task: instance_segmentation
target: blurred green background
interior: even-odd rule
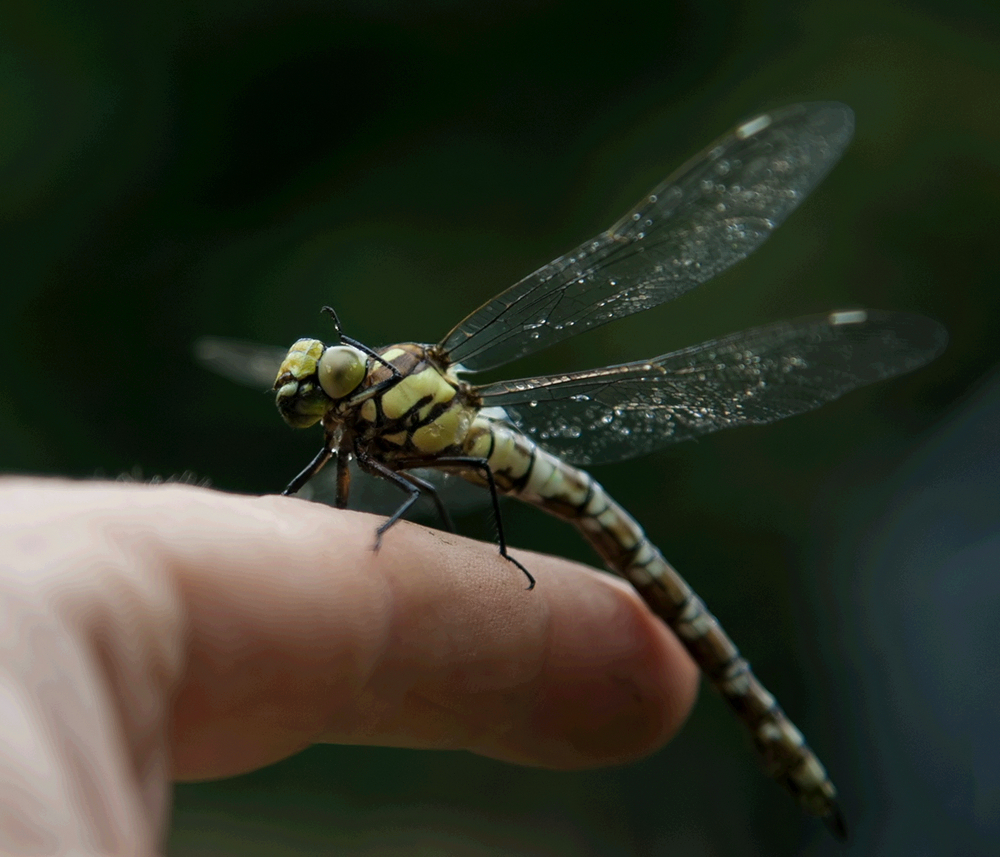
[[[754,112],[802,100],[843,100],[857,111],[857,137],[841,163],[799,211],[749,260],[678,302],[586,334],[511,370],[510,375],[580,368],[648,356],[782,317],[861,306],[922,312],[947,324],[952,344],[934,365],[779,425],[723,434],[595,473],[704,596],[833,772],[856,836],[852,853],[893,855],[1000,853],[1000,755],[995,734],[998,567],[998,241],[1000,186],[1000,15],[994,2],[609,3],[261,0],[129,4],[13,0],[0,9],[0,254],[4,287],[0,316],[0,468],[6,472],[108,477],[137,468],[146,477],[190,471],[227,491],[276,492],[313,455],[321,435],[289,432],[267,398],[208,374],[192,361],[192,341],[207,333],[277,344],[330,333],[318,307],[333,303],[350,334],[372,345],[403,340],[434,341],[477,304],[607,225],[687,157]],[[661,753],[627,768],[570,774],[522,769],[466,755],[320,746],[251,776],[178,788],[168,854],[723,855],[843,853],[758,771],[741,732],[707,691],[682,735]],[[594,561],[570,528],[511,502],[504,517],[513,544]],[[479,512],[459,518],[465,532],[489,536],[489,522]]]

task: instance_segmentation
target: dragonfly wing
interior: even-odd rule
[[[745,331],[652,359],[585,372],[501,382],[477,389],[485,407],[501,407],[510,421],[539,444],[571,463],[583,465],[620,460],[644,454],[668,444],[726,428],[770,422],[815,408],[857,387],[912,370],[932,359],[943,349],[947,338],[944,328],[936,322],[915,314],[854,311],[807,317]]]
[[[851,139],[854,115],[848,107],[833,102],[790,106],[743,123],[679,169],[608,230],[538,270],[479,308],[456,326],[437,347],[450,360],[473,372],[494,367],[551,345],[567,337],[673,299],[713,277],[755,250],[829,171]]]
[[[364,472],[352,457],[349,466],[351,478],[348,508],[388,517],[397,510],[406,496],[398,487],[381,477]],[[455,514],[472,514],[487,508],[490,498],[486,490],[460,477],[432,468],[420,468],[407,471],[432,485],[448,510]],[[312,479],[298,494],[302,498],[332,506],[336,501],[336,466],[331,463]],[[423,494],[421,501],[405,517],[429,522],[437,526],[443,525],[430,498]]]
[[[194,345],[195,357],[203,366],[232,381],[258,389],[270,390],[273,386],[280,366],[288,353],[288,349],[221,337],[206,336],[198,339]]]

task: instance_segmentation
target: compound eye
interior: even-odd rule
[[[366,374],[367,358],[361,351],[352,347],[340,345],[327,348],[318,362],[317,374],[320,385],[325,393],[332,399],[340,399],[351,393],[361,384]]]

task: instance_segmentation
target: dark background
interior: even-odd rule
[[[319,432],[290,433],[267,399],[204,372],[191,359],[192,341],[208,333],[278,344],[330,333],[317,308],[332,302],[352,335],[371,344],[435,340],[478,303],[606,226],[673,168],[742,118],[798,100],[840,99],[857,111],[856,142],[811,199],[749,260],[678,302],[584,335],[511,370],[511,374],[587,367],[657,354],[769,320],[861,306],[922,312],[947,324],[952,344],[935,364],[784,424],[723,434],[595,473],[706,598],[833,772],[854,831],[854,855],[996,854],[1000,849],[1000,754],[997,749],[998,452],[997,242],[1000,187],[1000,19],[995,2],[611,3],[509,2],[502,4],[241,0],[132,4],[38,0],[5,4],[0,15],[0,355],[0,468],[7,472],[90,476],[195,474],[228,491],[275,492],[316,450]],[[681,736],[661,753],[628,768],[569,774],[522,769],[466,755],[320,746],[252,776],[178,788],[169,854],[724,855],[845,853],[760,774],[739,730],[708,691]],[[509,503],[505,518],[513,544],[594,561],[575,533],[536,511]],[[489,523],[477,513],[460,519],[467,533],[489,534]]]

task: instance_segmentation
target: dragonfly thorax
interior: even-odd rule
[[[335,422],[342,422],[358,444],[372,456],[391,466],[403,460],[425,459],[447,452],[452,455],[464,453],[463,444],[477,412],[479,403],[468,387],[438,362],[428,347],[414,343],[404,343],[376,349],[377,358],[370,361],[367,377],[360,392],[331,410],[324,421],[328,428]]]

